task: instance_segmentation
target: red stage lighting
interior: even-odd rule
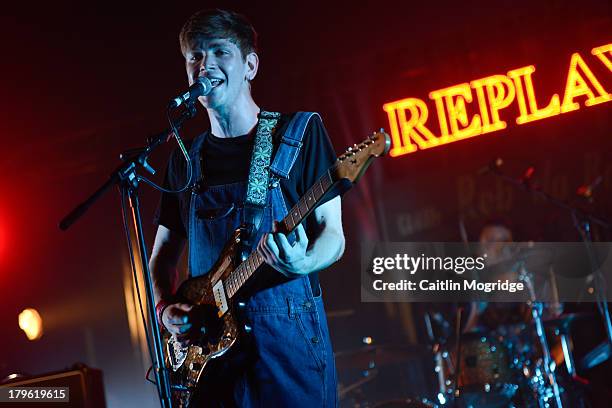
[[[5,246],[5,236],[4,225],[0,220],[0,261],[3,254],[4,254]]]

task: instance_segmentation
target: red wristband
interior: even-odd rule
[[[158,321],[162,328],[164,327],[162,319],[162,316],[163,312],[168,305],[169,307],[169,303],[163,300],[160,300],[157,304],[155,309],[156,311],[156,316]]]

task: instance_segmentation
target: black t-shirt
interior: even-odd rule
[[[281,179],[281,188],[289,210],[320,177],[332,166],[337,158],[323,124],[317,115],[309,121],[298,157],[290,172],[288,179]],[[220,138],[208,133],[202,148],[203,184],[209,186],[225,184],[248,180],[248,176],[255,135],[255,128],[250,134],[229,138]],[[188,225],[190,191],[178,194],[162,193],[155,222],[185,237]],[[166,171],[163,187],[175,190],[180,188],[186,183],[186,162],[180,150],[176,149],[170,157]],[[272,160],[292,116],[283,114],[280,118],[273,136],[274,149]]]

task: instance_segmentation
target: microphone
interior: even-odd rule
[[[171,100],[168,105],[168,109],[173,109],[178,107],[184,103],[196,100],[200,96],[205,96],[209,94],[212,90],[213,86],[211,82],[208,78],[204,77],[199,77],[193,85],[191,85],[187,92],[184,93]]]

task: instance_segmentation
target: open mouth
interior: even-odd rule
[[[224,82],[222,79],[218,79],[210,78],[209,79],[213,87],[216,87],[220,85]]]

